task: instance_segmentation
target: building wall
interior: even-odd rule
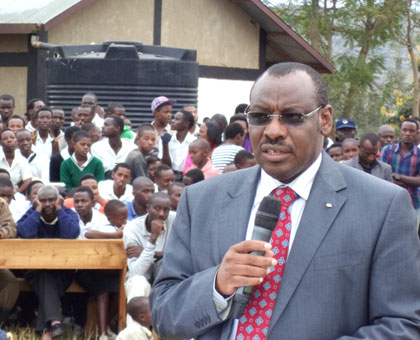
[[[126,0],[122,1],[106,0],[99,0],[63,21],[49,30],[48,39],[50,43],[71,45],[97,43],[101,43],[107,41],[132,41],[141,42],[150,46],[153,41],[153,25],[154,1],[150,0]]]
[[[0,67],[0,84],[1,94],[8,94],[12,95],[15,99],[16,104],[14,112],[16,114],[23,115],[26,110],[27,94],[27,67]]]
[[[0,37],[0,53],[23,53],[28,51],[28,36],[23,34],[1,34]]]
[[[259,25],[252,22],[249,16],[236,5],[233,1],[223,0],[164,0],[162,6],[162,31],[161,44],[165,46],[193,49],[197,49],[198,61],[202,65],[259,69]]]

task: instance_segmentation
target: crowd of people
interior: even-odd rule
[[[61,107],[47,107],[42,99],[34,98],[29,101],[25,115],[14,114],[15,100],[11,95],[0,95],[1,130],[0,135],[0,239],[13,238],[42,238],[89,239],[122,238],[126,249],[128,269],[125,285],[127,299],[128,327],[117,337],[109,324],[116,313],[119,276],[111,272],[93,271],[33,270],[22,273],[0,270],[0,322],[6,322],[20,295],[15,275],[21,274],[32,287],[38,299],[35,327],[44,340],[60,337],[64,333],[63,322],[70,320],[78,328],[83,328],[86,317],[82,311],[71,308],[71,302],[61,300],[68,286],[74,280],[84,287],[88,296],[96,298],[100,340],[113,339],[131,339],[132,334],[137,334],[137,339],[152,339],[151,318],[148,300],[152,285],[161,267],[169,234],[175,219],[180,198],[185,187],[230,172],[255,166],[256,162],[249,138],[247,104],[239,104],[229,122],[222,114],[216,114],[199,124],[196,108],[189,104],[173,113],[174,100],[161,96],[154,99],[150,105],[155,119],[149,123],[143,123],[133,130],[122,103],[112,102],[102,109],[94,93],[86,93],[81,99],[80,105],[71,111],[71,125],[64,129],[65,113]],[[401,121],[399,142],[391,125],[382,125],[376,133],[371,132],[357,138],[356,124],[350,119],[336,120],[334,140],[325,136],[323,148],[333,160],[394,183],[408,190],[419,219],[420,216],[420,162],[418,145],[420,141],[420,118]]]
[[[222,114],[216,115],[202,124],[197,123],[198,118],[195,106],[186,105],[176,113],[172,112],[175,101],[163,96],[155,98],[151,104],[154,120],[149,123],[143,123],[134,131],[121,103],[109,103],[103,111],[94,93],[86,93],[81,99],[80,105],[72,110],[70,126],[64,128],[65,114],[63,108],[46,106],[43,100],[36,98],[29,101],[25,115],[14,114],[15,100],[11,95],[0,95],[1,130],[0,135],[0,203],[2,218],[0,238],[71,238],[88,239],[123,238],[128,258],[128,273],[125,286],[129,311],[145,311],[145,300],[137,298],[148,296],[159,265],[182,191],[187,186],[224,173],[256,165],[247,136],[247,118],[239,111],[232,117],[230,125]],[[60,337],[64,331],[63,322],[71,320],[79,330],[87,319],[82,311],[74,312],[67,306],[62,306],[61,299],[70,283],[75,280],[97,301],[98,326],[101,340],[116,338],[110,327],[110,321],[116,312],[116,295],[118,291],[118,275],[106,272],[88,271],[30,271],[22,273],[0,270],[0,322],[6,322],[15,305],[19,292],[15,275],[22,275],[33,288],[38,298],[35,327],[45,339]],[[129,328],[118,339],[129,339],[130,329],[151,337],[149,317],[139,326],[139,315],[129,314]]]

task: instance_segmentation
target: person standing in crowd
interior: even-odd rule
[[[90,92],[87,92],[82,98],[81,104],[89,106],[91,109],[91,122],[93,123],[101,129],[104,123],[104,119],[99,116],[96,112],[96,109],[99,105],[97,97],[94,93]]]
[[[24,157],[28,161],[32,175],[31,177],[40,179],[46,183],[49,181],[49,165],[50,161],[47,157],[42,154],[34,152],[32,149],[32,135],[27,129],[23,129],[16,132],[16,137],[20,155]]]
[[[226,128],[228,124],[227,120],[225,116],[221,114],[214,114],[211,118],[210,120],[218,125],[222,134],[224,133]]]
[[[350,138],[355,139],[356,137],[356,126],[353,120],[351,119],[342,118],[337,120],[335,130],[336,128],[336,142],[341,142],[342,144],[344,140]]]
[[[29,99],[27,106],[27,111],[25,115],[27,117],[28,121],[26,125],[26,129],[32,133],[32,132],[36,130],[37,125],[36,124],[36,118],[35,114],[40,108],[45,106],[44,101],[38,98],[34,98],[30,100]]]
[[[137,148],[133,149],[126,157],[125,163],[128,164],[131,170],[133,180],[138,177],[147,175],[147,164],[145,158],[151,155],[153,150],[156,143],[156,134],[154,129],[152,125],[148,123],[143,123],[138,127],[137,134]]]
[[[124,138],[129,140],[133,140],[135,137],[134,133],[131,130],[131,126],[126,124],[125,122],[126,118],[126,112],[125,108],[122,103],[116,102],[110,102],[106,108],[105,117],[114,116],[114,115],[120,117],[124,122],[124,129],[121,135],[121,138]]]
[[[334,161],[339,162],[343,160],[343,153],[342,144],[338,142],[334,143],[326,150],[327,153]]]
[[[352,138],[347,138],[342,142],[343,158],[345,160],[347,160],[351,159],[355,157],[359,154],[359,143],[356,139]]]
[[[1,121],[5,124],[7,124],[9,119],[13,114],[15,106],[15,101],[14,97],[8,94],[4,94],[0,96],[0,113]]]
[[[173,183],[175,179],[175,175],[173,171],[170,167],[165,164],[162,164],[157,167],[154,173],[155,191],[156,192],[163,192],[167,194],[167,192],[169,185]]]
[[[89,134],[84,131],[78,131],[73,134],[72,141],[74,152],[71,157],[61,163],[60,170],[60,182],[65,183],[68,192],[74,187],[79,186],[80,178],[87,174],[91,174],[94,175],[98,182],[105,179],[103,166],[100,160],[90,154],[91,140]]]
[[[182,180],[182,174],[187,156],[190,144],[196,139],[189,131],[194,124],[194,120],[193,116],[190,112],[186,111],[180,111],[176,113],[174,118],[171,124],[171,129],[176,132],[172,137],[168,145],[169,150],[170,162],[172,168],[178,181]]]
[[[394,128],[390,125],[385,124],[385,125],[380,126],[378,130],[378,134],[380,145],[377,155],[377,159],[379,159],[380,153],[382,149],[385,145],[390,145],[394,144],[395,136],[395,132]]]
[[[0,151],[0,168],[7,170],[10,176],[10,180],[12,181],[13,185],[17,192],[23,193],[31,180],[32,174],[27,160],[22,156],[20,154],[17,149],[17,139],[15,133],[9,129],[5,129],[0,132],[0,144],[2,148]]]
[[[153,326],[162,338],[239,339],[285,339],[289,340],[342,339],[420,339],[420,245],[417,235],[415,216],[406,191],[392,184],[333,161],[322,149],[325,136],[329,135],[333,126],[332,108],[328,103],[326,87],[320,75],[307,65],[296,63],[281,63],[272,66],[258,78],[251,89],[249,110],[250,140],[259,166],[212,178],[185,188],[178,207],[176,220],[166,246],[162,265],[150,296]],[[275,226],[269,242],[251,240],[257,211],[260,218],[270,211]],[[243,302],[244,312],[238,303],[240,297],[247,297],[238,287],[254,286],[248,303]],[[275,202],[282,207],[261,211],[260,201],[269,196],[265,201]],[[264,256],[249,254],[253,251],[265,252]]]
[[[124,124],[122,119],[117,116],[110,116],[105,119],[102,130],[102,133],[105,138],[93,144],[91,148],[92,155],[101,160],[104,166],[106,178],[110,178],[111,173],[116,164],[125,162],[128,155],[132,150],[136,148],[136,145],[127,139],[121,139],[121,135],[124,129]]]
[[[98,187],[99,193],[101,197],[108,200],[115,199],[119,200],[123,202],[130,202],[134,198],[133,193],[133,188],[130,183],[131,183],[131,171],[129,166],[125,163],[118,163],[112,171],[111,175],[111,179],[99,182]]]
[[[379,160],[387,163],[391,166],[393,182],[398,185],[408,190],[412,200],[412,204],[417,213],[418,223],[420,220],[420,196],[419,192],[420,182],[420,151],[415,142],[419,126],[417,121],[409,118],[400,123],[400,139],[399,143],[383,146]]]
[[[168,98],[164,96],[160,96],[153,99],[151,106],[151,110],[153,114],[154,118],[153,122],[150,124],[154,127],[158,137],[162,136],[166,133],[171,133],[170,123],[172,116],[172,108],[176,101]],[[156,142],[159,142],[160,138],[158,138]],[[158,147],[158,145],[155,146]]]
[[[17,115],[14,115],[10,116],[7,123],[7,127],[16,133],[18,131],[25,128],[25,121],[23,117]]]
[[[252,148],[250,143],[248,131],[248,122],[246,117],[243,113],[239,113],[234,115],[230,118],[229,124],[231,124],[235,122],[241,125],[244,130],[245,133],[244,144],[242,145],[245,150],[249,152],[252,152]]]
[[[37,127],[33,132],[32,130],[33,146],[34,152],[42,155],[50,161],[51,157],[59,151],[59,145],[57,140],[52,136],[50,131],[52,119],[52,110],[48,107],[44,106],[39,109],[33,114]]]
[[[60,107],[52,107],[52,116],[50,128],[50,132],[52,137],[57,141],[59,150],[61,151],[63,149],[67,147],[67,143],[66,142],[64,133],[62,129],[65,119],[65,115],[64,110]]]
[[[225,133],[225,142],[214,150],[211,157],[212,162],[213,166],[217,168],[222,171],[227,164],[233,162],[236,155],[239,151],[244,150],[243,146],[243,141],[245,137],[245,133],[241,125],[237,123],[232,123],[226,128]]]
[[[50,163],[49,174],[49,182],[60,182],[60,168],[63,161],[71,157],[74,152],[74,146],[72,140],[73,134],[80,131],[80,127],[75,126],[71,126],[66,129],[64,134],[65,142],[66,140],[67,147],[63,149],[59,152],[52,156]]]
[[[361,137],[359,149],[359,154],[355,157],[349,160],[343,162],[343,164],[348,165],[352,167],[363,171],[373,175],[379,178],[392,182],[392,170],[390,165],[376,159],[376,156],[380,145],[378,136],[373,133],[367,133]]]
[[[198,116],[196,107],[193,105],[184,105],[183,110],[186,111],[190,112],[193,116],[194,120],[194,124],[189,131],[189,133],[195,137],[197,137],[199,132],[200,124],[198,124]]]
[[[168,188],[168,195],[170,199],[171,205],[171,211],[172,211],[176,212],[183,189],[185,188],[185,184],[184,184],[180,182],[173,182]]]
[[[210,146],[207,140],[201,138],[192,142],[189,147],[189,151],[190,155],[193,165],[185,171],[187,172],[192,169],[200,169],[203,173],[206,179],[216,176],[221,174],[221,171],[213,166],[210,157],[209,159],[210,150]]]

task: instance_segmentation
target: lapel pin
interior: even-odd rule
[[[330,203],[326,203],[326,207],[328,208],[332,208],[334,206]]]

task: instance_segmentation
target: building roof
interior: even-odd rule
[[[259,0],[226,0],[234,2],[266,31],[265,54],[265,64],[269,66],[275,63],[285,61],[294,61],[303,63],[312,67],[322,73],[331,73],[335,70],[334,66],[290,27],[272,11]],[[0,34],[26,34],[35,33],[41,31],[47,31],[54,26],[97,0],[2,0],[0,3]]]

